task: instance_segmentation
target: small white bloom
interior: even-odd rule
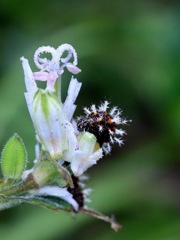
[[[103,157],[102,150],[100,147],[97,151],[96,149],[95,151],[96,143],[97,145],[96,138],[93,134],[87,132],[83,132],[80,138],[79,143],[79,150],[75,151],[75,154],[72,160],[71,164],[71,168],[75,176],[80,176],[90,167],[97,163],[98,160]]]
[[[77,58],[77,54],[74,48],[68,44],[62,44],[56,49],[49,46],[44,46],[37,49],[34,55],[34,61],[36,65],[40,70],[39,72],[35,72],[33,73],[29,65],[28,60],[23,57],[21,58],[24,71],[26,88],[27,92],[25,94],[26,100],[30,114],[36,130],[38,140],[42,145],[50,154],[53,159],[58,159],[62,157],[67,161],[70,161],[72,154],[78,147],[75,130],[70,122],[76,108],[75,101],[82,85],[76,79],[72,77],[68,91],[68,95],[63,106],[62,101],[55,96],[55,84],[57,80],[61,81],[62,80],[57,78],[62,74],[65,67],[71,72],[75,74],[79,73],[80,69],[76,66],[78,62]],[[47,83],[45,90],[37,88],[36,80],[42,81],[46,81]],[[51,56],[49,60],[42,54],[47,54]],[[57,96],[60,98],[61,93]]]
[[[40,70],[41,71],[32,73],[28,61],[23,57],[21,58],[25,75],[25,80],[26,84],[27,92],[32,92],[32,88],[34,84],[36,88],[37,91],[37,87],[35,81],[36,80],[43,81],[47,81],[47,85],[46,89],[50,92],[55,92],[55,84],[58,77],[64,72],[64,68],[67,68],[68,71],[74,74],[78,74],[81,70],[77,67],[78,60],[77,58],[77,54],[74,48],[69,44],[62,44],[57,49],[53,49],[55,48],[49,46],[45,46],[39,47],[36,51],[34,55],[34,61],[36,65]],[[48,53],[50,55],[50,59],[45,58],[47,57],[42,57],[43,54],[47,54]],[[67,55],[68,56],[64,57],[64,53],[66,53],[67,51]],[[69,61],[73,58],[73,62]]]
[[[34,73],[34,78],[37,80],[43,81],[47,81],[47,90],[51,92],[55,92],[55,83],[58,77],[63,74],[64,70],[66,67],[68,71],[74,74],[78,74],[81,70],[76,66],[78,62],[77,58],[77,54],[74,48],[69,44],[62,44],[56,49],[53,48],[49,46],[44,46],[37,49],[34,55],[34,61],[36,65],[41,71],[39,72]],[[47,53],[51,55],[51,59],[43,58],[40,56],[45,53]],[[66,57],[62,57],[66,51],[68,53]],[[73,62],[70,62],[71,58],[73,58]]]

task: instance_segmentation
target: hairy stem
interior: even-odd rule
[[[1,191],[0,192],[0,200],[5,198],[9,196],[20,195],[21,195],[25,192],[32,189],[37,188],[38,188],[38,186],[34,180],[31,174],[30,174],[28,178],[24,181],[12,186],[6,188]]]

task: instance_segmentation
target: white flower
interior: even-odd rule
[[[55,84],[58,77],[61,76],[64,71],[64,68],[67,68],[68,71],[74,74],[78,74],[81,70],[77,67],[78,60],[77,59],[77,54],[74,48],[69,44],[61,44],[56,50],[52,47],[48,46],[44,46],[37,49],[34,55],[34,61],[36,65],[40,70],[39,72],[34,72],[33,74],[29,65],[28,60],[23,57],[21,58],[25,76],[25,80],[27,92],[34,92],[34,90],[37,90],[37,86],[35,82],[35,80],[43,81],[47,81],[47,85],[46,89],[50,92],[55,92]],[[45,53],[46,54],[47,53],[51,55],[51,59],[47,59],[45,56],[44,59],[41,55]],[[66,57],[63,56],[66,51],[68,53]],[[71,58],[73,58],[73,62],[70,62]]]
[[[36,65],[40,70],[40,72],[35,72],[34,75],[35,79],[38,80],[43,81],[47,81],[47,90],[51,92],[55,92],[55,83],[58,77],[62,75],[66,66],[67,70],[74,74],[78,74],[81,70],[76,66],[78,62],[77,59],[77,54],[75,50],[71,45],[67,44],[62,44],[56,49],[53,48],[49,46],[44,46],[37,49],[34,55],[34,61]],[[48,53],[51,55],[51,59],[43,58],[39,56],[42,54],[44,53]],[[68,52],[68,55],[65,57],[63,57],[64,52]],[[69,62],[72,57],[73,59],[73,63]]]
[[[37,139],[50,154],[53,159],[58,159],[64,156],[67,162],[72,158],[71,152],[74,152],[78,148],[78,144],[74,129],[70,122],[76,108],[75,101],[82,85],[76,79],[72,77],[68,91],[68,95],[63,106],[61,102],[61,93],[56,93],[62,89],[55,89],[56,80],[61,81],[60,77],[66,67],[71,72],[75,74],[79,73],[80,69],[76,66],[78,62],[77,59],[77,53],[71,45],[67,44],[64,44],[55,49],[49,46],[44,46],[37,49],[34,55],[34,61],[36,65],[40,70],[39,72],[35,72],[33,73],[29,65],[28,60],[23,57],[21,58],[24,71],[26,90],[25,96],[30,115],[34,124],[37,135]],[[45,81],[47,82],[45,90],[37,88],[36,80]],[[51,54],[51,59],[47,59],[41,55],[45,53]],[[67,56],[64,55],[67,51]],[[71,58],[74,61],[70,62]]]
[[[46,90],[51,93],[55,93],[61,102],[61,89],[55,89],[55,84],[57,80],[61,82],[61,76],[64,71],[64,68],[67,68],[71,73],[76,74],[82,71],[76,66],[78,62],[77,58],[77,54],[75,50],[71,45],[67,44],[61,44],[56,50],[52,47],[48,46],[44,46],[37,49],[34,55],[34,61],[36,65],[40,70],[39,72],[35,72],[33,73],[29,65],[28,60],[23,57],[21,59],[24,72],[26,89],[25,97],[32,120],[33,120],[32,106],[33,104],[34,96],[38,89],[36,82],[36,80],[43,81],[47,82],[45,91]],[[71,120],[75,110],[77,106],[74,103],[79,93],[81,87],[81,83],[79,83],[76,79],[72,77],[69,87],[68,91],[68,95],[64,104],[64,109],[66,114],[69,121]],[[51,55],[51,59],[47,59],[46,57],[42,57],[43,53],[47,53]],[[71,58],[74,60],[70,63]],[[67,56],[64,56],[66,52],[67,52]]]
[[[80,137],[79,144],[79,150],[76,150],[73,158],[71,162],[71,168],[75,176],[80,176],[90,167],[97,163],[98,160],[103,156],[101,148],[98,148],[97,145],[96,137],[92,134],[87,132],[83,132]],[[96,148],[96,146],[97,147],[97,151]]]

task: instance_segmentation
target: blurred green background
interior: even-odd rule
[[[77,101],[78,106],[76,116],[82,113],[82,107],[97,104],[106,99],[123,109],[124,116],[134,121],[126,127],[125,145],[121,148],[115,146],[111,156],[105,158],[99,162],[97,166],[89,170],[90,181],[88,186],[94,189],[91,196],[93,201],[89,206],[109,215],[114,214],[123,227],[118,233],[113,233],[108,224],[81,214],[75,218],[65,213],[55,213],[35,206],[25,205],[0,212],[0,240],[63,240],[80,239],[117,240],[180,240],[180,165],[179,161],[180,147],[180,13],[178,1],[161,0],[157,1],[103,0],[96,1],[68,0],[33,0],[29,1],[19,0],[0,0],[0,134],[0,149],[15,131],[22,137],[28,150],[29,160],[28,167],[31,168],[34,155],[34,131],[25,102],[23,93],[25,89],[23,79],[23,72],[19,58],[23,56],[31,60],[38,46],[47,45],[56,47],[65,42],[72,44],[78,53],[79,57],[79,66],[82,70],[77,79],[83,83],[81,93]],[[67,73],[63,82],[64,96],[71,75]],[[32,70],[37,70],[31,61]]]

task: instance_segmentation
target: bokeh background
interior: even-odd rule
[[[29,160],[28,167],[31,168],[34,155],[34,132],[23,95],[24,90],[23,73],[20,61],[21,56],[31,59],[38,46],[49,45],[56,47],[65,42],[72,44],[79,54],[79,67],[83,70],[78,76],[78,80],[84,83],[77,101],[78,107],[76,115],[82,114],[82,108],[93,103],[99,104],[106,99],[123,109],[124,116],[134,121],[126,127],[125,145],[121,148],[115,146],[111,155],[103,159],[93,168],[89,170],[90,180],[88,186],[93,188],[92,202],[89,206],[109,215],[114,214],[123,227],[118,233],[113,233],[108,224],[81,214],[75,218],[66,213],[55,213],[36,206],[25,205],[0,212],[0,239],[5,240],[63,240],[80,239],[117,240],[180,240],[180,164],[179,160],[180,150],[180,26],[180,12],[178,1],[161,0],[157,1],[103,0],[96,1],[70,0],[33,0],[29,1],[19,0],[0,0],[0,7],[0,149],[15,131],[22,137],[28,150]],[[65,96],[70,74],[66,74],[63,83],[63,91]],[[31,60],[31,68],[36,70]]]

